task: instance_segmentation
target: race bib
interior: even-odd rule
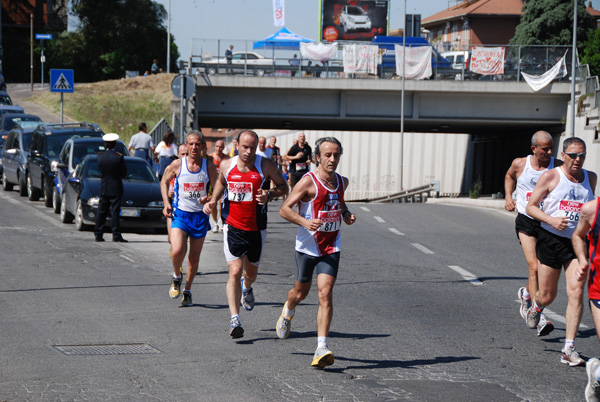
[[[199,183],[183,183],[183,191],[182,198],[189,199],[199,199],[206,196],[205,185],[204,181]]]
[[[322,221],[322,224],[318,230],[318,231],[323,232],[334,232],[339,230],[341,223],[341,210],[337,210],[327,211],[319,211],[318,215],[318,219]]]
[[[561,200],[559,206],[559,210],[563,212],[565,217],[567,217],[570,222],[579,222],[579,215],[581,208],[584,204],[582,202],[566,200]]]
[[[235,202],[253,202],[253,187],[251,182],[228,182],[228,200]]]
[[[529,200],[532,194],[532,191],[528,191],[527,193],[526,191],[526,201],[530,201]]]
[[[306,170],[307,168],[307,164],[305,163],[297,163],[296,166],[296,170]]]

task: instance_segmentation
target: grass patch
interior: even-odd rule
[[[146,122],[149,130],[164,117],[169,123],[171,120],[170,103],[173,97],[171,90],[171,83],[176,74],[159,74],[146,77],[139,77],[82,84],[76,84],[74,93],[64,94],[64,114],[77,121],[85,121],[98,124],[104,132],[117,132],[123,141],[127,144],[132,135],[138,132],[138,124],[142,121]],[[59,93],[43,92],[33,96],[27,100],[37,103],[58,114],[60,113],[60,97]]]

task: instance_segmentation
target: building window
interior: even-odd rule
[[[452,26],[452,40],[453,42],[459,40],[459,38],[458,31],[459,33],[458,27],[459,26],[456,25]]]

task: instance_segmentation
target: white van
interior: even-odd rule
[[[469,69],[469,64],[470,52],[466,51],[453,51],[441,53],[441,56],[448,60],[450,62],[452,69],[462,70],[464,65],[465,71]]]

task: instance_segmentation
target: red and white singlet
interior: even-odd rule
[[[341,208],[344,198],[345,187],[343,179],[340,175],[336,173],[337,182],[337,186],[335,190],[331,190],[325,186],[314,172],[310,172],[305,175],[310,176],[316,188],[316,194],[314,198],[307,202],[300,201],[300,215],[307,219],[320,219],[323,223],[321,227],[316,231],[310,231],[303,226],[299,226],[296,238],[296,251],[312,256],[318,257],[335,253],[340,251],[341,245],[341,238],[340,233],[342,217],[341,212]]]
[[[593,223],[588,234],[589,246],[589,252],[590,268],[588,284],[588,298],[594,300],[600,300],[600,277],[598,277],[598,270],[600,267],[600,257],[599,253],[600,249],[598,248],[600,239],[600,222],[598,219],[598,210],[600,206],[600,198],[597,198],[597,207]]]
[[[222,216],[224,221],[228,224],[238,229],[249,231],[254,231],[266,229],[267,221],[267,209],[266,205],[259,205],[256,196],[260,190],[264,180],[264,176],[261,167],[262,157],[256,154],[256,159],[253,167],[246,173],[241,173],[237,166],[239,156],[232,157],[229,169],[224,174],[227,184],[222,200]]]

